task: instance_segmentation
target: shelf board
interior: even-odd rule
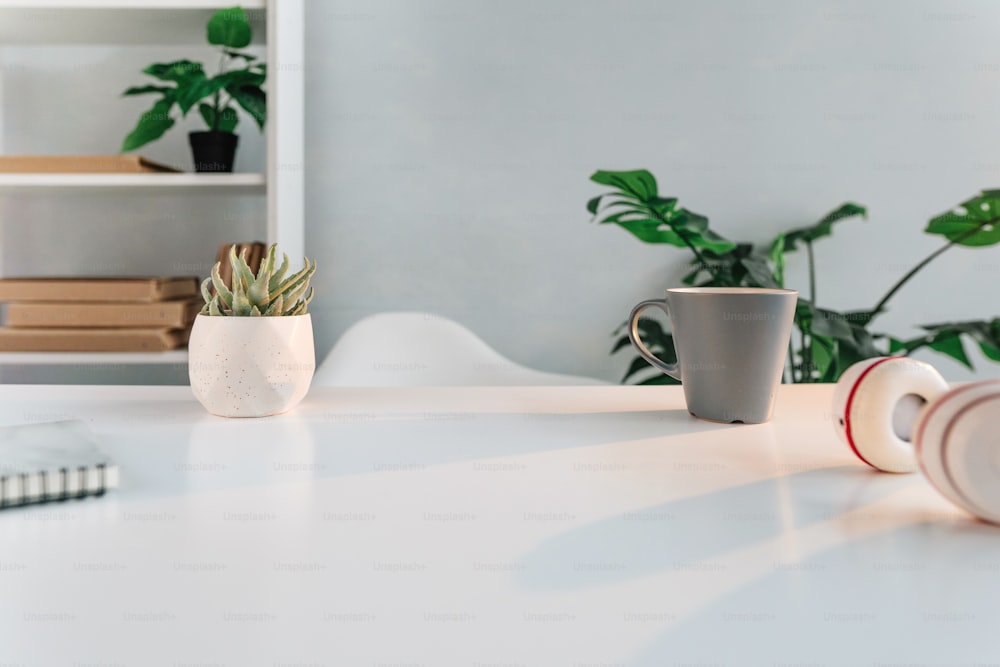
[[[0,0],[0,45],[83,44],[124,44],[128,45],[203,44],[205,25],[210,15],[216,10],[237,4],[230,0]],[[266,30],[265,14],[266,0],[241,0],[238,4],[247,10],[254,32],[254,43],[263,43]]]
[[[214,194],[265,194],[265,175],[257,173],[236,173],[220,174],[198,173],[150,173],[128,174],[106,173],[0,173],[0,194],[30,194],[79,193],[146,194],[181,192],[188,194],[200,192]]]
[[[186,364],[189,357],[186,349],[161,352],[0,352],[0,365],[135,365]]]

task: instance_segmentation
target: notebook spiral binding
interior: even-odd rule
[[[0,509],[49,502],[62,502],[81,499],[91,496],[101,496],[118,485],[118,467],[99,451],[94,444],[92,434],[84,423],[75,420],[0,427]]]

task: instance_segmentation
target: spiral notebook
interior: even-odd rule
[[[118,467],[98,449],[94,436],[86,424],[78,420],[59,421],[0,427],[0,509],[41,502],[58,501],[101,495],[118,485]]]

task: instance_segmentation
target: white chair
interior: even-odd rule
[[[608,383],[591,378],[538,371],[508,360],[459,323],[440,316],[417,312],[388,312],[369,316],[352,325],[340,338],[318,368],[313,379],[313,386],[497,386],[550,385],[600,385]]]

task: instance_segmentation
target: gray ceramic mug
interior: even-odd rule
[[[629,318],[629,338],[640,354],[656,368],[681,382],[689,412],[698,418],[727,423],[761,423],[770,420],[776,392],[784,369],[797,300],[798,291],[781,289],[693,287],[668,289],[666,299],[645,300],[634,307]],[[659,307],[669,315],[678,363],[670,364],[655,357],[639,339],[638,321],[641,314],[647,307]]]

